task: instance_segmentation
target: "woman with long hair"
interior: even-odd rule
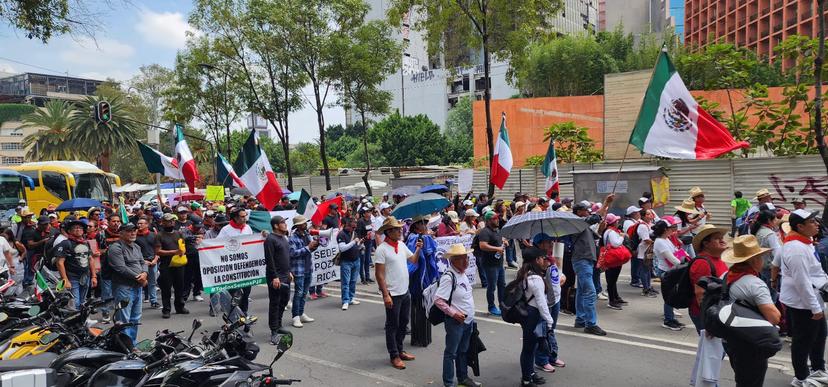
[[[524,289],[527,306],[527,317],[521,322],[522,332],[522,347],[520,355],[520,361],[522,378],[521,386],[534,386],[545,383],[545,379],[533,371],[534,358],[540,338],[537,332],[541,324],[545,324],[548,332],[553,329],[554,321],[549,309],[546,295],[548,287],[551,286],[545,278],[546,270],[549,264],[546,258],[546,252],[536,247],[530,247],[525,253],[522,267],[518,270],[515,282]]]
[[[778,232],[778,221],[776,211],[765,209],[760,211],[755,222],[750,226],[750,233],[756,237],[760,247],[770,249],[770,254],[764,254],[763,257],[766,260],[760,273],[762,279],[771,287],[771,264],[772,258],[782,249],[782,244]]]
[[[676,255],[679,250],[670,238],[677,232],[679,221],[673,217],[668,216],[656,222],[652,229],[653,239],[654,268],[657,274],[662,280],[667,271],[677,266],[681,261]],[[663,320],[662,327],[675,331],[683,330],[683,325],[676,320],[672,306],[665,303],[663,305]]]
[[[416,264],[409,264],[409,291],[411,295],[411,344],[415,346],[426,347],[431,343],[431,325],[428,321],[427,314],[422,302],[422,291],[439,277],[439,271],[437,265],[437,245],[433,238],[428,232],[427,225],[430,215],[414,217],[405,243],[411,251],[415,251],[418,240],[422,240],[422,246],[418,260]]]

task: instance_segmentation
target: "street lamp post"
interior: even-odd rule
[[[227,104],[227,82],[230,77],[229,73],[225,70],[212,64],[202,63],[197,65],[203,69],[208,79],[208,88],[212,88],[213,79],[211,71],[213,70],[217,70],[222,73],[224,77],[222,99],[226,114]],[[230,157],[231,153],[231,143],[230,126],[229,122],[225,122],[225,126],[227,139],[227,157]],[[215,123],[218,127],[218,118]],[[218,148],[218,138],[217,140],[217,146]],[[219,115],[217,112],[217,119]]]
[[[147,145],[157,150],[160,145],[160,140],[159,131],[151,124],[146,124],[147,140]],[[161,173],[155,173],[155,177],[156,183],[157,194],[160,199],[161,196]],[[129,86],[126,91],[128,96],[129,96],[131,90],[139,91],[133,86]]]

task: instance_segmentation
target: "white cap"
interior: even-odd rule
[[[641,208],[634,205],[630,206],[626,209],[626,215],[630,215],[634,213],[639,212],[642,210]]]
[[[472,200],[468,199],[463,202],[464,207],[465,206],[469,206],[474,204]]]
[[[386,202],[382,202],[379,206],[380,211],[384,210],[385,209],[391,208],[391,206],[390,204]]]
[[[641,197],[638,202],[645,203],[649,201],[649,199],[645,197]]]

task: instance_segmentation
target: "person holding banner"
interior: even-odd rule
[[[301,215],[298,215],[293,218],[293,234],[289,237],[290,249],[290,258],[291,272],[294,278],[294,294],[292,302],[292,325],[297,328],[303,327],[303,323],[316,321],[304,312],[305,302],[305,298],[312,282],[312,261],[311,257],[312,253],[319,246],[319,242],[315,239],[311,240],[307,227],[308,219]]]
[[[234,207],[229,214],[230,218],[229,224],[223,227],[219,233],[217,238],[225,238],[234,236],[251,235],[254,233],[251,227],[247,224],[248,214],[246,210],[242,207]],[[242,293],[239,302],[239,307],[246,315],[249,307],[249,296],[251,291],[251,287],[245,287],[234,291]]]
[[[282,317],[290,295],[290,283],[292,279],[290,261],[290,245],[288,239],[288,229],[286,221],[282,216],[276,215],[270,221],[272,232],[267,237],[264,243],[264,248],[266,263],[266,273],[269,301],[268,320],[271,333],[271,344],[276,345],[279,340],[279,334],[286,333],[282,324]]]
[[[378,246],[375,256],[375,275],[382,295],[386,310],[385,332],[387,349],[389,353],[391,365],[397,369],[405,369],[405,361],[415,360],[415,356],[403,351],[403,342],[407,331],[408,321],[411,305],[411,296],[409,292],[409,266],[417,264],[423,244],[423,240],[417,240],[413,254],[405,243],[399,243],[402,239],[402,232],[403,224],[393,216],[389,216],[377,231],[385,235],[385,241]]]

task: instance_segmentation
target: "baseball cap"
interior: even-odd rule
[[[270,222],[271,226],[271,227],[285,222],[286,220],[285,218],[279,215],[275,215],[277,216],[272,217]]]
[[[465,206],[469,206],[474,204],[472,200],[468,199],[466,199],[465,201],[464,199],[463,205]]]
[[[42,215],[38,217],[38,219],[37,224],[40,225],[49,224],[50,222],[49,217],[44,215]]]
[[[189,212],[189,210],[184,206],[178,206],[176,212],[180,213],[183,212]]]
[[[386,209],[391,208],[391,206],[390,204],[386,202],[382,202],[379,206],[379,209],[382,210]]]
[[[483,217],[484,217],[485,220],[489,220],[498,216],[494,211],[489,211],[485,212]]]
[[[190,219],[191,222],[194,227],[202,227],[203,225],[203,218],[202,218],[198,216],[191,216]]]
[[[177,216],[171,213],[165,213],[162,218],[162,220],[170,221],[179,219],[177,217]]]
[[[803,209],[798,209],[791,212],[789,216],[789,223],[792,230],[795,230],[798,225],[804,224],[807,220],[815,218],[819,213],[819,211],[810,211]]]
[[[122,227],[119,228],[119,232],[129,231],[133,231],[137,229],[137,227],[135,224],[131,223],[127,223],[120,226]]]
[[[801,197],[796,197],[792,199],[791,203],[805,203],[804,199]]]
[[[645,203],[649,202],[649,199],[646,197],[642,197],[640,198],[639,199],[639,203]]]
[[[620,218],[620,217],[614,214],[610,213],[608,215],[607,213],[605,220],[607,224],[615,224]]]
[[[626,215],[630,215],[637,212],[640,212],[642,209],[639,207],[632,205],[633,206],[629,206],[626,210]]]

